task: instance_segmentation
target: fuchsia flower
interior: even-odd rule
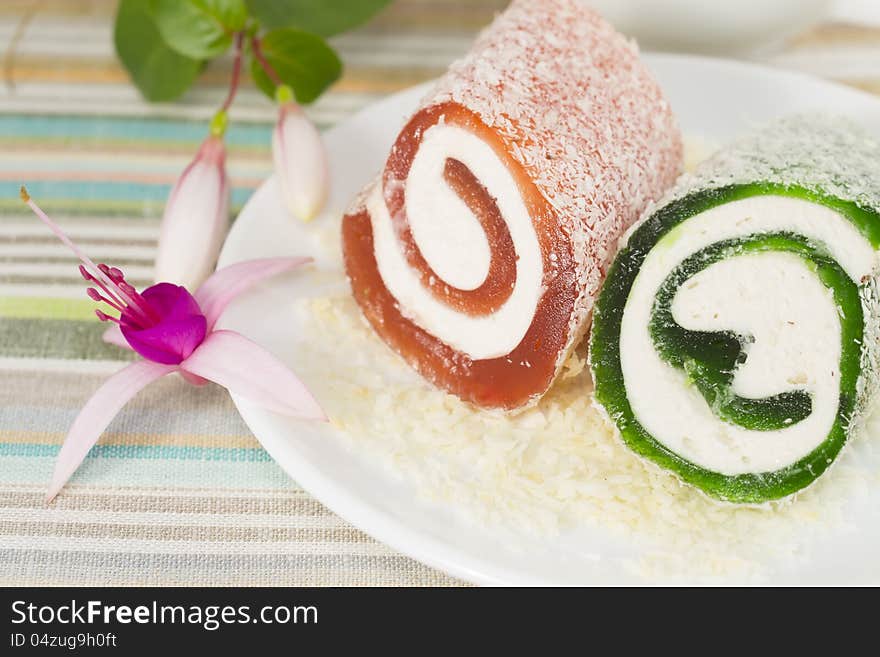
[[[200,384],[212,381],[270,410],[298,418],[326,421],[326,417],[315,399],[299,379],[268,351],[235,331],[215,329],[215,324],[231,300],[258,282],[309,262],[310,258],[273,258],[247,261],[218,270],[192,294],[184,287],[163,281],[140,292],[126,282],[122,270],[102,264],[95,265],[30,198],[23,187],[21,197],[38,216],[81,261],[80,272],[93,286],[87,289],[91,298],[108,306],[112,313],[96,310],[98,318],[115,324],[104,338],[132,349],[145,358],[127,366],[109,378],[86,404],[74,421],[59,453],[48,494],[48,501],[55,497],[108,425],[129,399],[148,384],[170,373],[178,372],[191,383]]]
[[[276,93],[279,104],[279,118],[272,136],[272,150],[277,180],[284,203],[291,214],[305,221],[311,220],[320,212],[326,200],[329,186],[329,173],[326,153],[318,130],[294,100],[292,90],[284,85],[280,85]]]
[[[225,168],[225,148],[222,135],[226,113],[218,113],[222,118],[218,127],[202,144],[196,156],[183,172],[170,193],[161,224],[155,267],[155,280],[173,282],[193,290],[212,273],[229,224],[228,208],[230,191]]]

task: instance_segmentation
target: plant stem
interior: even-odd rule
[[[243,45],[245,34],[242,30],[236,34],[235,41],[235,54],[230,85],[227,97],[220,110],[222,112],[228,110],[235,98],[239,85],[241,73]]]
[[[252,50],[255,58],[270,79],[277,87],[283,84],[280,78],[271,65],[266,59],[261,49],[260,40],[252,36],[251,41]]]

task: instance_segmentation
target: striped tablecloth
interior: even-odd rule
[[[214,62],[180,103],[157,105],[143,103],[114,58],[111,37],[113,0],[8,0],[0,4],[0,51],[15,41],[14,56],[5,56],[0,94],[0,584],[237,585],[441,585],[459,582],[396,553],[341,520],[286,477],[250,434],[224,391],[215,385],[196,389],[175,378],[166,378],[145,390],[118,416],[61,496],[49,507],[42,502],[54,457],[75,414],[105,377],[122,366],[125,355],[104,344],[72,258],[19,204],[18,189],[22,182],[94,257],[122,267],[138,286],[151,281],[159,217],[170,186],[205,134],[207,120],[224,96],[229,60]],[[366,28],[334,40],[347,66],[344,78],[308,111],[325,128],[379,97],[435,76],[467,48],[475,33],[505,0],[400,0]],[[866,89],[880,91],[880,31],[844,25],[825,25],[793,41],[785,50],[763,58],[770,63],[830,76]],[[245,86],[234,108],[227,140],[235,212],[271,169],[268,144],[275,111],[252,86]]]

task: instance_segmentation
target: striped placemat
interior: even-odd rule
[[[42,502],[55,454],[78,409],[127,356],[104,344],[72,258],[20,205],[17,191],[22,182],[94,257],[121,266],[138,286],[151,281],[159,217],[170,186],[206,133],[205,122],[224,96],[229,60],[208,66],[197,87],[176,104],[144,104],[113,57],[112,34],[113,0],[12,0],[0,4],[0,51],[15,42],[14,56],[5,56],[0,87],[0,584],[401,585],[447,585],[459,582],[392,551],[336,517],[288,478],[257,444],[223,390],[213,386],[196,389],[173,377],[159,381],[134,399],[118,416],[63,494],[49,507]],[[467,50],[475,32],[506,4],[503,0],[399,0],[368,27],[334,40],[347,65],[345,77],[308,112],[325,128],[378,98],[440,74],[453,59]],[[766,61],[834,77],[869,90],[880,90],[880,30],[828,24],[796,39],[787,49],[762,57]],[[228,139],[233,205],[236,211],[271,170],[269,136],[276,112],[253,87],[246,86],[234,107]]]

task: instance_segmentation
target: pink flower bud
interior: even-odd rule
[[[329,184],[329,177],[326,153],[318,130],[306,116],[302,109],[292,100],[280,104],[279,119],[273,134],[272,147],[277,180],[285,205],[294,216],[306,221],[315,217],[321,210],[326,200]]]
[[[229,203],[229,188],[225,168],[225,149],[222,137],[212,134],[202,144],[194,160],[183,172],[169,195],[161,226],[155,269],[155,281],[175,283],[194,290],[213,272],[217,258],[229,225],[228,207]]]

